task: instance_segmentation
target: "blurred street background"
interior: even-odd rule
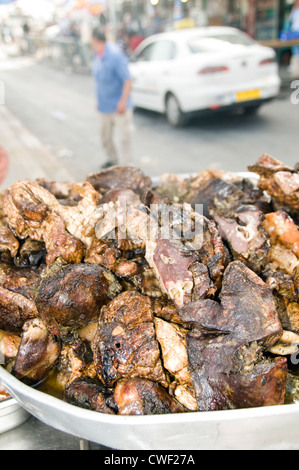
[[[218,0],[109,0],[96,1],[74,0],[1,0],[0,5],[1,37],[0,66],[0,78],[5,88],[5,105],[0,106],[0,144],[6,148],[11,160],[10,170],[3,187],[19,179],[42,177],[61,180],[70,179],[82,180],[89,173],[98,171],[105,160],[99,133],[99,124],[91,66],[90,31],[98,24],[105,25],[109,35],[130,55],[142,39],[156,33],[189,26],[226,25],[237,27],[245,31],[262,44],[271,44],[277,53],[282,81],[281,93],[274,101],[264,106],[257,115],[243,116],[239,112],[219,113],[195,119],[183,128],[172,128],[163,115],[140,109],[135,111],[134,153],[135,164],[152,176],[166,172],[182,173],[195,172],[207,168],[217,168],[242,172],[263,153],[269,153],[289,164],[295,164],[298,160],[299,105],[291,104],[291,78],[288,73],[293,48],[279,40],[280,32],[285,28],[294,2],[290,0]]]

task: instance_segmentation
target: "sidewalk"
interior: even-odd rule
[[[63,167],[56,157],[50,153],[48,149],[32,134],[28,130],[4,105],[0,105],[0,145],[6,149],[10,159],[10,166],[8,175],[4,183],[0,187],[0,191],[4,189],[19,180],[28,179],[44,178],[59,181],[72,181],[73,179],[67,168]]]

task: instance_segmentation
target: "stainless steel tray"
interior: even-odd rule
[[[29,418],[30,414],[22,408],[16,400],[12,398],[8,398],[0,403],[0,434],[13,429],[17,427],[22,424]]]
[[[24,385],[0,366],[0,381],[17,401],[31,414],[46,424],[64,432],[113,449],[126,450],[231,450],[299,450],[299,404],[260,408],[245,410],[237,410],[152,416],[123,416],[107,415],[75,407],[60,400]]]

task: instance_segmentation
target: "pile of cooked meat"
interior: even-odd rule
[[[207,170],[188,178],[167,173],[155,184],[138,169],[131,167],[115,167],[90,176],[81,183],[59,183],[42,180],[18,182],[0,195],[0,348],[7,370],[26,384],[50,391],[73,405],[104,413],[124,415],[144,415],[232,409],[279,405],[297,400],[298,380],[295,365],[299,363],[299,217],[299,167],[292,168],[264,154],[249,170],[256,175],[243,177],[219,171]]]

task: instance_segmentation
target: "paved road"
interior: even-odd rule
[[[290,100],[291,92],[285,91],[279,99],[265,106],[257,117],[246,117],[242,115],[216,115],[203,119],[198,119],[183,129],[171,129],[164,117],[151,112],[139,111],[135,112],[135,146],[136,164],[152,176],[162,172],[193,172],[209,167],[240,171],[246,170],[248,164],[254,162],[262,153],[267,152],[289,164],[298,162],[299,124],[299,105],[292,105]],[[0,60],[0,80],[4,81],[6,92],[6,104],[9,110],[47,147],[55,154],[61,165],[65,166],[75,179],[83,179],[87,173],[97,171],[105,159],[100,143],[93,82],[91,77],[82,75],[72,75],[35,63],[31,58]]]

